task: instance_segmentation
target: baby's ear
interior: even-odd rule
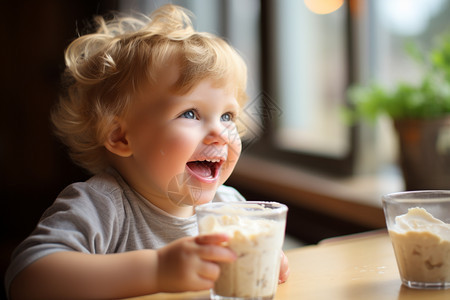
[[[128,157],[132,155],[132,151],[126,136],[125,126],[120,120],[116,119],[114,122],[114,125],[108,135],[104,145],[109,151],[119,156],[124,157]]]

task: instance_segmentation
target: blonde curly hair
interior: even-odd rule
[[[104,143],[112,129],[116,118],[125,116],[134,96],[144,84],[155,83],[162,70],[175,60],[181,73],[175,85],[175,91],[182,94],[187,93],[202,80],[208,78],[222,85],[231,84],[235,91],[236,98],[242,107],[247,99],[246,91],[247,71],[244,61],[236,51],[222,39],[212,34],[194,31],[190,18],[190,12],[181,7],[173,5],[165,5],[152,13],[149,17],[116,16],[107,22],[102,16],[95,19],[98,26],[97,32],[79,37],[68,46],[65,53],[66,69],[63,76],[65,92],[61,96],[59,102],[51,116],[57,136],[68,146],[71,157],[78,164],[92,173],[98,173],[108,167]]]

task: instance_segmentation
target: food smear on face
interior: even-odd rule
[[[404,280],[413,282],[436,283],[450,282],[450,225],[440,220],[435,218],[423,208],[416,207],[409,209],[407,214],[395,217],[395,223],[389,232],[391,238],[400,272]]]
[[[278,283],[280,264],[281,247],[284,239],[284,223],[271,220],[230,215],[218,216],[209,215],[201,219],[199,223],[199,230],[201,234],[214,233],[226,233],[231,237],[227,245],[231,249],[235,252],[237,259],[232,263],[223,263],[219,265],[221,269],[219,278],[215,283],[214,290],[214,294],[226,297],[247,297],[251,298],[260,297],[271,297],[275,294]]]

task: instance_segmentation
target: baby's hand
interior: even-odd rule
[[[287,279],[289,275],[289,269],[288,260],[284,253],[285,252],[282,252],[281,257],[280,271],[279,278],[279,284],[282,283],[284,283]]]
[[[158,250],[158,262],[157,273],[159,290],[166,292],[177,292],[203,290],[212,288],[220,273],[220,269],[217,263],[222,262],[233,262],[236,258],[235,254],[228,248],[221,246],[222,243],[228,241],[229,237],[224,234],[213,234],[194,237],[188,237],[177,240]]]

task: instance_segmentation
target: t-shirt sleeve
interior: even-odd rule
[[[27,266],[39,259],[50,254],[61,251],[74,251],[86,253],[107,253],[114,235],[117,224],[117,211],[109,195],[100,193],[89,187],[88,183],[77,183],[68,187],[61,193],[53,204],[45,211],[36,227],[29,237],[24,240],[13,252],[11,262],[5,277],[5,284],[7,291],[14,277]]]

